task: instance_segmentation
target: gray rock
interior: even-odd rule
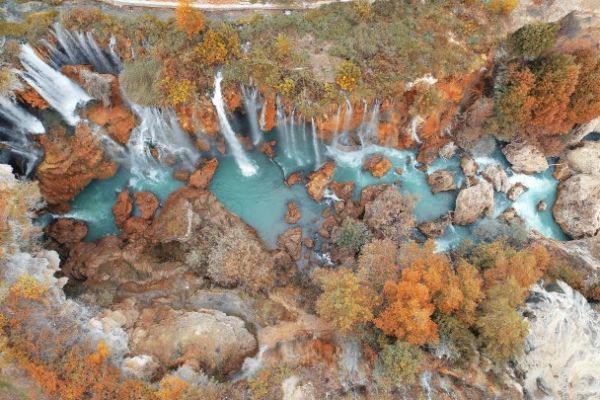
[[[530,174],[544,172],[548,167],[547,161],[543,153],[535,146],[522,139],[517,139],[507,145],[502,150],[503,154],[505,155],[513,170],[518,173],[523,173]]]
[[[482,171],[481,175],[492,184],[497,192],[507,193],[511,188],[509,180],[507,175],[500,165],[494,164],[493,165],[489,165]]]
[[[436,193],[455,190],[457,189],[453,174],[447,170],[438,170],[428,175],[428,183],[431,187],[432,193]]]
[[[520,182],[517,182],[516,184],[511,187],[507,194],[507,196],[510,200],[514,202],[515,201],[524,193],[529,189],[526,186]]]
[[[470,157],[466,155],[461,158],[461,160],[460,165],[463,172],[466,177],[472,177],[476,175],[479,167],[478,163],[475,161]]]
[[[600,176],[580,174],[572,177],[563,182],[559,186],[557,199],[553,209],[553,214],[556,221],[564,232],[576,239],[586,237],[595,236],[600,230]]]
[[[459,193],[456,200],[456,205],[454,213],[454,223],[458,225],[468,225],[475,222],[484,215],[492,215],[494,208],[494,190],[492,184],[482,179],[478,184],[462,189]]]

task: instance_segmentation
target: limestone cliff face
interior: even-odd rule
[[[37,168],[36,175],[43,197],[52,208],[64,211],[69,209],[68,203],[94,179],[106,179],[114,175],[118,168],[117,164],[106,155],[87,125],[79,124],[73,134],[61,129],[56,129],[38,138],[45,154],[44,159]]]

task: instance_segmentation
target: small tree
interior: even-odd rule
[[[368,288],[364,286],[352,271],[344,268],[334,270],[319,270],[315,272],[314,279],[323,291],[317,301],[316,307],[319,315],[330,323],[337,331],[343,335],[350,333],[359,325],[370,321],[373,317],[372,311],[377,302],[377,295]]]
[[[335,239],[335,243],[339,246],[350,249],[356,252],[360,250],[364,244],[370,240],[372,235],[368,227],[362,222],[348,218],[343,221],[336,234]]]
[[[188,38],[192,38],[195,35],[203,30],[204,26],[204,16],[202,12],[192,7],[190,0],[180,0],[175,12],[176,21],[179,28],[188,35]]]
[[[335,80],[338,85],[342,90],[347,91],[351,91],[355,89],[360,79],[361,75],[361,71],[360,67],[350,61],[344,61],[336,68]]]
[[[539,56],[547,49],[555,43],[557,37],[557,33],[560,27],[560,23],[532,23],[524,26],[511,35],[509,44],[513,52],[521,56],[531,59],[537,58]]]
[[[358,275],[361,280],[365,282],[377,292],[381,292],[387,280],[397,281],[399,268],[397,264],[397,250],[395,244],[388,238],[383,240],[374,240],[363,246],[358,261]]]
[[[406,342],[397,341],[394,345],[385,345],[379,354],[376,364],[374,372],[376,380],[380,385],[389,386],[399,386],[403,384],[412,384],[416,382],[416,377],[422,367],[423,358],[421,350],[414,346]]]

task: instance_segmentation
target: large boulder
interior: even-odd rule
[[[459,193],[456,200],[456,205],[454,213],[454,223],[458,225],[468,225],[475,222],[484,215],[492,215],[494,208],[494,190],[492,184],[482,179],[478,184],[462,189]]]
[[[481,173],[482,176],[494,186],[494,190],[498,192],[506,193],[510,190],[511,186],[507,174],[501,166],[497,164],[493,164],[487,166]]]
[[[366,171],[369,171],[374,178],[380,178],[384,176],[391,169],[392,165],[391,161],[383,155],[379,154],[374,154],[367,159],[364,163],[362,168]]]
[[[465,155],[461,158],[460,165],[462,170],[464,174],[467,178],[470,177],[474,177],[477,173],[479,166],[477,162],[470,157],[466,155]]]
[[[564,232],[576,239],[586,237],[594,236],[600,232],[600,176],[582,174],[578,174],[559,184],[557,200],[553,208],[553,214],[556,221]]]
[[[565,156],[560,160],[567,163],[570,170],[574,173],[580,173],[592,175],[600,175],[600,142],[596,141],[585,141],[582,146],[573,149],[566,152]]]
[[[547,170],[548,166],[547,160],[541,150],[535,146],[521,139],[516,139],[504,147],[502,151],[511,165],[511,168],[517,173],[523,173],[530,174],[543,172]]]
[[[160,203],[157,197],[153,193],[149,192],[136,192],[134,197],[135,201],[135,204],[139,211],[141,218],[147,220],[152,219],[155,213],[158,208]]]
[[[301,219],[302,215],[298,206],[296,202],[295,201],[291,201],[287,203],[287,210],[285,216],[286,222],[289,224],[295,224]]]
[[[69,246],[79,242],[84,239],[88,232],[88,228],[85,222],[79,220],[67,218],[61,218],[54,221],[44,228],[44,233],[60,244]]]
[[[452,172],[445,170],[438,170],[428,175],[428,183],[431,188],[433,194],[441,192],[456,190],[457,188]]]
[[[288,253],[294,260],[300,260],[302,241],[302,227],[294,227],[287,230],[278,237],[277,243],[280,248]]]
[[[204,309],[193,311],[174,310],[166,308],[157,309],[153,308],[143,311],[131,335],[131,347],[134,354],[145,354],[153,356],[165,367],[174,367],[185,364],[212,374],[217,373],[227,375],[239,369],[245,358],[255,353],[257,349],[257,340],[245,327],[245,322],[240,318],[233,316],[229,316],[220,311]]]
[[[451,218],[446,215],[434,220],[425,222],[417,226],[417,229],[424,235],[428,238],[435,238],[439,237],[443,235],[445,231],[452,222]]]
[[[318,170],[310,174],[308,184],[307,182],[306,186],[308,193],[315,201],[320,202],[323,198],[325,190],[331,181],[333,177],[336,168],[336,164],[333,162],[327,162]]]
[[[218,162],[217,158],[211,158],[213,159],[206,160],[201,167],[190,176],[189,181],[189,185],[195,188],[200,189],[207,189],[215,173],[218,166]]]

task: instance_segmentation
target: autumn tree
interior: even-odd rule
[[[575,59],[572,55],[556,54],[544,58],[536,62],[533,71],[536,76],[536,82],[529,95],[533,98],[531,105],[531,118],[527,123],[525,127],[527,134],[533,136],[560,134],[567,133],[572,126],[567,118],[569,109],[570,98],[576,88],[580,72],[580,66],[575,63]]]
[[[430,319],[436,309],[431,301],[429,289],[423,284],[406,279],[402,279],[397,283],[389,281],[385,284],[384,291],[387,306],[375,321],[375,325],[386,334],[408,342],[414,345],[421,345],[427,343],[437,343],[439,339],[437,331],[437,325]]]
[[[225,24],[221,24],[218,28],[209,30],[205,32],[202,42],[194,49],[199,62],[204,65],[211,66],[225,64],[239,56],[240,52],[240,43],[238,35],[234,29],[229,25]]]
[[[579,79],[576,88],[570,98],[569,111],[569,124],[583,124],[600,115],[600,57],[598,52],[589,50],[584,50],[575,53],[576,61],[580,68]]]
[[[337,245],[341,247],[347,248],[355,252],[359,251],[365,243],[369,241],[372,235],[368,227],[362,222],[350,218],[346,218],[336,232],[334,240]]]
[[[477,308],[480,302],[485,296],[483,289],[483,280],[479,272],[474,266],[463,260],[461,260],[456,269],[457,276],[463,299],[460,307],[456,314],[459,320],[464,323],[471,325],[475,322]]]
[[[323,291],[317,301],[316,308],[319,315],[326,320],[340,333],[344,335],[348,334],[359,325],[371,321],[373,317],[372,311],[377,302],[377,295],[361,283],[357,276],[350,269],[340,268],[335,270],[319,270],[315,272],[314,279]]]
[[[485,353],[496,365],[501,366],[512,358],[521,354],[524,347],[524,340],[528,332],[528,325],[515,308],[522,302],[521,288],[515,279],[511,277],[489,289],[487,298],[482,304],[481,311],[476,325],[479,330]]]
[[[187,34],[190,39],[195,35],[202,31],[204,27],[204,16],[201,11],[193,8],[190,0],[180,0],[178,5],[175,11],[175,15],[178,28]]]
[[[358,262],[358,275],[361,280],[366,283],[377,292],[382,292],[386,280],[396,281],[398,277],[399,268],[397,264],[397,251],[396,246],[391,240],[387,239],[379,240],[375,239],[362,247]]]

